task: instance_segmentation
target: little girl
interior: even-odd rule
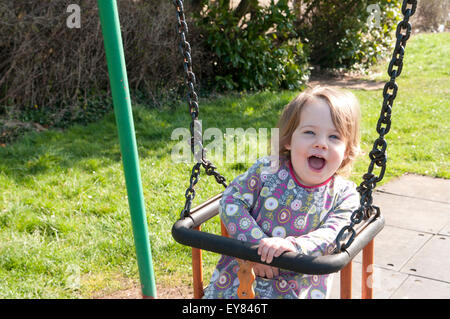
[[[262,261],[270,264],[272,260],[287,251],[313,256],[331,254],[335,247],[335,239],[339,231],[350,222],[350,215],[359,205],[359,196],[356,190],[356,185],[342,177],[343,173],[348,172],[359,151],[359,123],[360,119],[359,104],[353,94],[327,87],[317,87],[302,92],[285,107],[278,124],[279,132],[279,159],[274,171],[269,157],[261,158],[244,174],[235,178],[224,192],[219,211],[222,220],[230,236],[239,240],[259,243],[258,252]],[[254,287],[256,298],[324,298],[329,297],[332,275],[309,275],[296,273],[267,265],[255,263],[253,269],[256,276]],[[237,289],[240,283],[237,274],[239,266],[235,258],[223,255],[213,273],[210,284],[205,290],[205,298],[237,298]]]

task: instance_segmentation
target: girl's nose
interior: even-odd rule
[[[326,138],[322,136],[317,136],[316,140],[314,142],[314,148],[327,149],[327,147]]]

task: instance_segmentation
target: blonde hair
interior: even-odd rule
[[[341,136],[345,138],[346,144],[346,151],[344,159],[341,165],[337,171],[337,174],[346,175],[351,171],[352,164],[360,152],[360,137],[359,133],[360,119],[360,107],[357,98],[350,92],[328,87],[319,87],[310,88],[302,92],[285,107],[280,118],[277,126],[279,129],[279,155],[290,158],[290,152],[285,146],[291,143],[291,139],[294,132],[300,122],[301,111],[304,105],[317,98],[324,100],[329,106],[333,123]]]

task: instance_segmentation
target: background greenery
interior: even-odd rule
[[[27,134],[14,143],[0,148],[0,297],[5,298],[88,298],[128,287],[139,281],[114,115],[110,112],[101,120],[86,126],[76,125],[64,131],[53,130]],[[399,92],[393,108],[393,125],[388,137],[388,169],[384,182],[408,172],[450,179],[449,103],[450,73],[450,33],[414,35],[408,42],[402,74],[398,80]],[[184,194],[192,164],[174,164],[171,158],[171,149],[178,142],[170,140],[173,130],[180,127],[188,128],[190,119],[184,102],[172,107],[163,105],[160,109],[149,109],[146,105],[135,104],[134,116],[154,264],[157,283],[172,287],[191,282],[190,249],[173,242],[170,231],[184,204]],[[204,129],[215,126],[223,132],[228,128],[273,128],[282,109],[297,93],[291,91],[269,92],[256,93],[236,93],[201,99],[201,117]],[[362,131],[362,146],[366,154],[357,161],[351,179],[358,183],[368,164],[367,154],[376,135],[375,127],[382,100],[380,91],[352,90],[360,100],[363,114]],[[212,179],[203,174],[197,188],[196,204],[223,190]],[[244,171],[251,163],[218,164],[221,172],[230,180]],[[387,64],[383,63],[372,68],[371,79],[387,81]],[[205,281],[206,283],[219,256],[205,252]],[[205,225],[205,230],[219,233],[219,223],[217,219]]]
[[[183,0],[189,29],[187,37],[192,45],[192,57],[197,81],[196,92],[205,97],[229,90],[240,91],[253,91],[282,89],[297,90],[304,87],[311,73],[338,72],[353,70],[363,72],[390,51],[392,35],[399,17],[400,0],[380,0],[380,25],[370,28],[368,22],[368,0],[279,0],[275,1],[265,0]],[[85,124],[97,121],[111,110],[109,84],[96,0],[79,0],[75,2],[80,5],[82,22],[80,30],[66,27],[67,1],[61,0],[30,1],[18,0],[0,2],[0,145],[11,142],[28,131],[43,131],[49,128],[67,128],[74,124]],[[160,108],[177,105],[180,96],[186,95],[183,79],[182,61],[178,48],[178,38],[175,32],[175,10],[170,0],[118,0],[122,35],[126,59],[128,76],[133,101],[149,108]],[[447,14],[450,2],[438,0],[419,0],[417,12],[411,20],[415,30],[427,31],[448,30],[449,22]]]
[[[193,47],[192,56],[199,92],[204,95],[227,90],[299,89],[306,84],[312,67],[331,68],[366,68],[385,55],[397,21],[400,0],[379,0],[381,10],[380,25],[369,30],[367,26],[369,0],[354,0],[346,2],[338,0],[279,0],[262,7],[257,0],[236,0],[237,7],[232,7],[230,0],[184,0],[189,31],[187,38]],[[109,84],[96,0],[79,0],[82,21],[80,29],[67,27],[67,0],[27,1],[29,0],[1,1],[0,9],[0,143],[8,143],[27,131],[52,127],[65,128],[73,124],[84,124],[98,120],[111,110]],[[128,78],[133,100],[150,107],[161,107],[185,94],[183,79],[183,63],[178,47],[179,40],[175,31],[176,13],[171,0],[118,0],[122,34],[127,65]]]

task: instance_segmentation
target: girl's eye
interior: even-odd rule
[[[314,132],[312,131],[305,131],[304,134],[314,134]]]
[[[330,135],[330,138],[340,140],[340,137],[337,135]]]

